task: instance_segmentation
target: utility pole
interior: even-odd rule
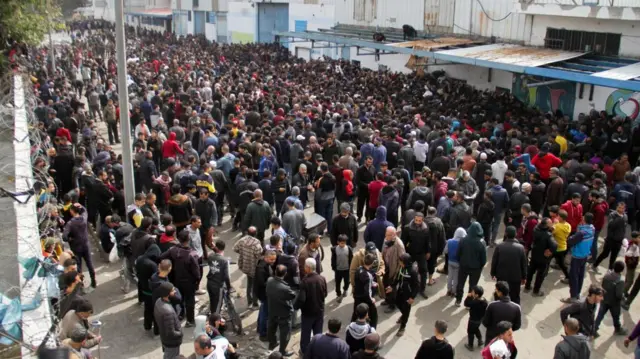
[[[120,119],[122,144],[123,178],[124,183],[125,201],[127,205],[134,203],[135,192],[134,183],[131,135],[129,111],[127,76],[126,49],[125,29],[124,20],[124,7],[123,0],[115,0],[115,9],[116,25],[115,29],[116,35],[116,51],[120,115]]]
[[[50,53],[50,57],[52,73],[51,75],[55,76],[56,69],[55,58],[55,52],[54,45],[52,37],[52,21],[51,17],[50,10],[48,10],[47,9],[48,23],[48,31],[49,39]],[[49,0],[48,5],[49,9],[53,8],[52,7],[52,3],[51,0]]]

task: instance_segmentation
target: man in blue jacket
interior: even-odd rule
[[[575,234],[569,237],[567,244],[571,252],[571,260],[569,274],[570,296],[571,297],[561,300],[566,303],[575,303],[579,302],[582,285],[583,285],[587,260],[590,254],[591,245],[594,239],[595,231],[595,227],[592,225],[594,217],[592,213],[586,213],[583,218],[582,223],[578,226]]]

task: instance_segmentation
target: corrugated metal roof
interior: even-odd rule
[[[492,44],[459,49],[438,51],[438,53],[475,59],[507,64],[511,64],[526,67],[537,67],[557,62],[579,57],[585,55],[582,53],[565,51],[508,44]]]
[[[427,39],[411,41],[390,44],[390,46],[419,49],[424,50],[435,49],[445,47],[474,43],[474,41],[468,39],[448,37],[442,37],[444,38],[431,39]]]
[[[640,77],[640,62],[630,65],[612,69],[600,72],[594,73],[593,76],[613,79],[624,80],[629,80]]]

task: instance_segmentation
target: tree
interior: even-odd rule
[[[39,45],[43,40],[49,29],[50,24],[49,19],[60,19],[60,8],[57,4],[50,1],[40,0],[2,0],[2,6],[0,6],[0,49],[5,50],[9,39],[20,42],[24,42],[30,45]],[[59,26],[51,24],[56,28]]]
[[[60,7],[61,11],[65,18],[67,18],[71,16],[74,10],[78,8],[90,6],[91,2],[87,0],[55,0]]]

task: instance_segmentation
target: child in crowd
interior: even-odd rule
[[[478,285],[475,285],[468,294],[464,302],[464,306],[469,309],[470,314],[467,327],[468,341],[465,346],[468,350],[473,351],[474,347],[474,338],[478,338],[478,347],[482,348],[483,344],[482,335],[480,329],[488,304],[487,300],[483,297],[484,291],[482,287]]]
[[[444,252],[445,256],[448,256],[447,295],[452,297],[455,296],[455,292],[457,287],[459,266],[458,247],[460,242],[466,235],[466,230],[463,228],[457,228],[454,233],[454,237],[448,240],[445,246]]]
[[[349,271],[353,257],[353,251],[351,247],[347,245],[348,236],[344,234],[338,235],[337,244],[338,245],[331,248],[331,264],[335,277],[335,286],[337,297],[337,302],[340,303],[347,294],[350,283]],[[341,282],[344,281],[343,288],[341,292]]]

